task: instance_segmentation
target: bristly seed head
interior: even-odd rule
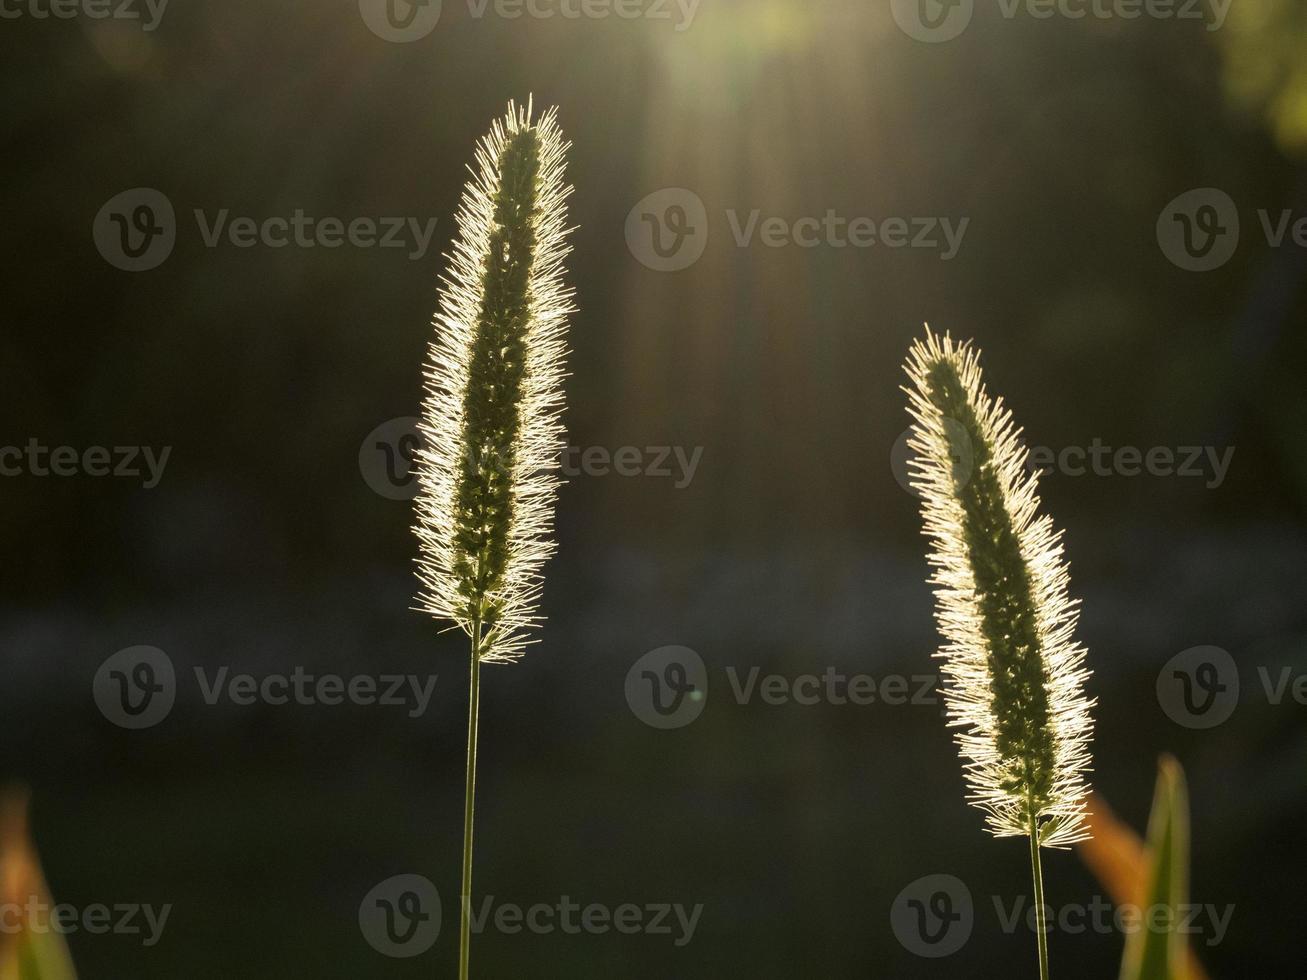
[[[977,350],[926,330],[926,337],[913,345],[907,362],[909,410],[916,423],[911,441],[913,485],[922,495],[924,530],[933,543],[930,559],[937,599],[937,622],[946,642],[938,654],[943,660],[944,693],[951,725],[963,728],[958,737],[971,802],[987,811],[989,829],[998,836],[1027,835],[1036,825],[1042,846],[1059,847],[1083,839],[1092,703],[1085,695],[1085,651],[1073,640],[1078,605],[1067,597],[1068,574],[1060,539],[1048,516],[1038,516],[1037,474],[1026,470],[1027,455],[1009,411],[983,388]]]
[[[515,660],[528,640],[527,631],[536,624],[541,568],[554,549],[551,533],[557,485],[557,449],[563,436],[560,420],[566,317],[572,312],[571,295],[562,282],[562,261],[567,252],[563,160],[566,150],[552,110],[533,122],[531,105],[519,110],[513,103],[478,147],[473,177],[464,192],[449,271],[444,275],[427,370],[418,467],[417,531],[420,547],[421,608],[468,631],[481,633],[480,658],[487,662]]]

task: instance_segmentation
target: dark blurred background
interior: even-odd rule
[[[1197,949],[1213,977],[1286,975],[1300,963],[1292,897],[1307,859],[1307,731],[1302,704],[1267,697],[1257,669],[1305,671],[1307,249],[1269,241],[1258,213],[1307,215],[1307,8],[1293,0],[1236,0],[1222,19],[1033,16],[982,0],[957,38],[924,41],[897,23],[889,0],[713,0],[638,16],[506,17],[504,8],[446,0],[434,29],[403,44],[383,39],[371,0],[174,1],[156,22],[37,17],[23,1],[3,23],[4,277],[0,446],[172,448],[160,479],[42,475],[21,464],[0,480],[2,776],[33,787],[32,829],[57,901],[173,904],[161,942],[77,933],[68,942],[83,978],[452,976],[466,718],[466,644],[413,611],[411,505],[377,492],[376,427],[416,413],[436,288],[472,146],[511,97],[557,106],[571,149],[574,316],[566,419],[571,446],[701,449],[693,479],[580,473],[562,491],[540,641],[518,666],[488,670],[483,696],[476,891],[499,902],[702,903],[694,937],[486,933],[475,941],[474,973],[484,977],[981,976],[1035,969],[1032,937],[1002,931],[990,897],[1029,894],[1025,843],[990,838],[965,800],[959,762],[937,705],[737,704],[726,674],[931,674],[937,640],[916,502],[894,476],[894,446],[907,425],[900,363],[923,321],[980,343],[991,387],[1005,396],[1034,446],[1235,447],[1225,478],[1052,472],[1043,501],[1065,532],[1098,704],[1094,785],[1126,821],[1144,828],[1158,754],[1173,751],[1187,770],[1193,809],[1193,900],[1236,909],[1221,943]],[[397,707],[205,704],[192,672],[438,674],[431,708],[416,719]],[[430,249],[206,246],[195,213],[437,219]],[[960,249],[736,244],[731,227],[759,216],[969,219]],[[361,934],[357,912],[369,889],[396,874],[425,874],[445,899],[441,938],[420,958],[385,958]],[[972,938],[949,959],[922,959],[895,937],[889,909],[912,880],[954,874],[976,899]],[[709,699],[695,722],[666,732],[643,724],[624,694],[628,671],[650,649],[690,646],[708,666]],[[92,682],[107,657],[138,644],[160,648],[177,668],[176,706],[150,729],[120,728],[97,707]],[[1243,685],[1237,710],[1213,729],[1178,724],[1158,701],[1158,672],[1181,651],[1205,644],[1230,652]],[[176,208],[176,247],[152,269],[125,272],[98,248],[92,225],[111,198],[136,188],[154,188]],[[707,209],[707,250],[686,269],[658,272],[625,233],[636,203],[664,187],[690,190]],[[1158,238],[1169,203],[1195,187],[1224,191],[1240,219],[1234,254],[1210,271],[1181,269]],[[1121,936],[1053,934],[1055,976],[1115,977]],[[1105,893],[1075,854],[1049,854],[1045,886],[1054,905]]]

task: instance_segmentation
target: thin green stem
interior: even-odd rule
[[[1039,838],[1039,828],[1037,816],[1032,806],[1030,813],[1030,845],[1034,891],[1034,900],[1036,912],[1036,926],[1040,975],[1040,980],[1049,980],[1049,972],[1045,910]]]
[[[473,826],[479,705],[481,625],[479,620],[473,620],[471,634],[471,657],[467,768],[466,774],[461,898],[460,937],[460,959],[459,980],[468,980],[470,967],[471,915],[471,885],[473,854]]]

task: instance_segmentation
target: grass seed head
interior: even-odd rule
[[[924,530],[931,542],[931,583],[936,589],[936,620],[945,643],[939,652],[949,724],[957,728],[970,802],[986,811],[988,828],[997,836],[1027,835],[1036,824],[1041,845],[1058,847],[1083,839],[1092,703],[1085,695],[1085,651],[1074,639],[1078,604],[1068,597],[1068,573],[1060,537],[1048,516],[1038,514],[1037,473],[1027,471],[1027,454],[1009,410],[984,389],[977,352],[969,343],[958,344],[927,329],[925,337],[914,343],[907,362],[909,409],[915,423],[910,441],[912,484],[921,493]]]
[[[442,284],[428,360],[417,468],[419,489],[415,528],[419,543],[420,608],[438,618],[452,621],[468,633],[481,630],[480,657],[485,662],[516,660],[536,623],[543,565],[554,550],[552,527],[558,477],[566,319],[574,308],[562,278],[567,233],[565,201],[570,192],[563,179],[565,144],[552,109],[534,120],[531,103],[522,108],[512,104],[480,143],[458,215],[458,232]]]

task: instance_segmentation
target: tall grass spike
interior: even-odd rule
[[[1050,517],[1038,514],[1037,473],[1027,469],[1027,452],[1008,408],[984,388],[977,349],[927,329],[925,337],[914,343],[905,367],[914,431],[910,440],[912,484],[921,493],[924,530],[932,545],[929,558],[936,595],[936,620],[944,641],[939,653],[949,725],[955,726],[971,803],[986,811],[988,829],[997,836],[1037,835],[1037,846],[1062,847],[1085,838],[1086,774],[1090,768],[1091,702],[1085,695],[1085,651],[1074,639],[1079,605],[1068,597],[1068,574],[1061,538]]]
[[[426,391],[420,428],[416,533],[419,540],[420,607],[439,619],[451,620],[474,638],[482,663],[517,660],[537,623],[542,567],[553,551],[552,528],[558,477],[566,319],[574,307],[562,279],[566,232],[564,156],[569,145],[561,137],[553,108],[533,121],[530,101],[524,109],[512,103],[479,145],[457,218],[458,232],[443,281],[426,371]]]

